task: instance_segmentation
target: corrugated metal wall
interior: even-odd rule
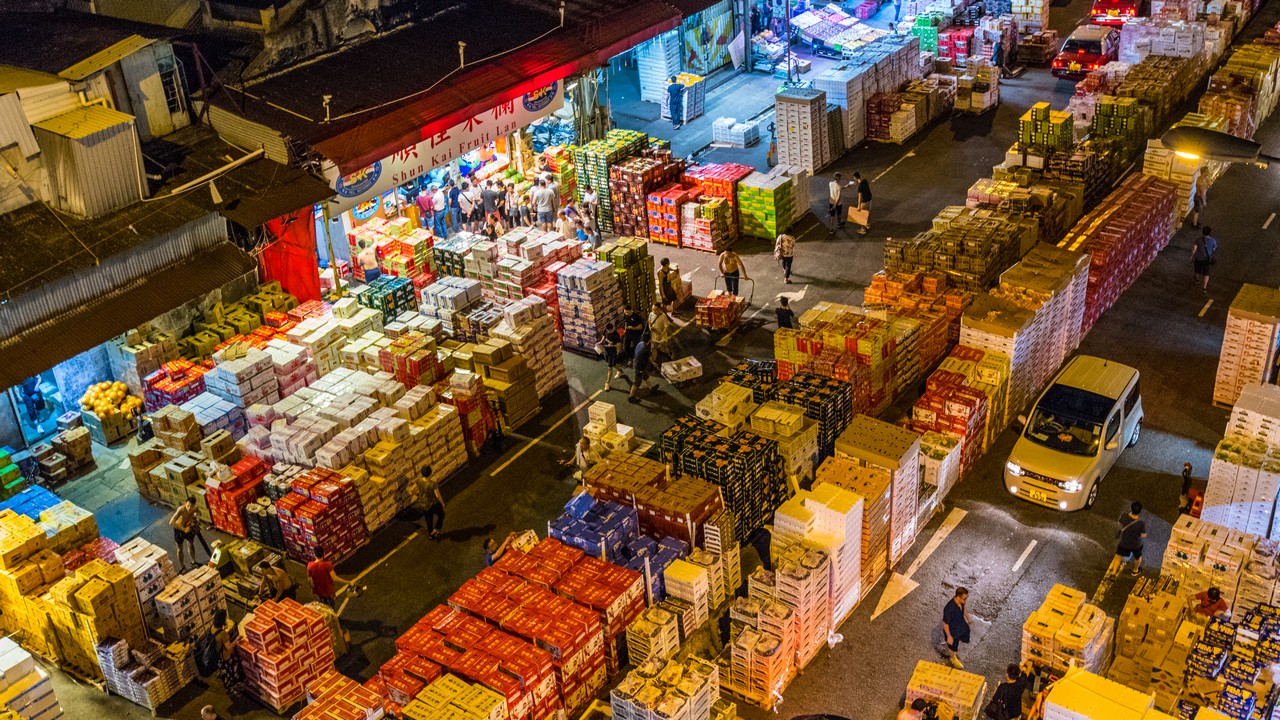
[[[214,105],[209,105],[209,119],[211,124],[223,140],[237,147],[248,150],[265,149],[265,156],[274,162],[285,165],[290,164],[289,152],[284,139],[279,133],[266,126],[248,120]]]
[[[47,119],[74,109],[80,106],[79,99],[67,83],[57,83],[52,85],[24,88],[17,91],[22,102],[24,111],[29,123],[35,124]]]
[[[0,148],[4,148],[12,144],[16,143],[25,158],[30,158],[39,153],[39,149],[24,111],[19,96],[15,93],[0,95]]]
[[[49,132],[38,127],[33,129],[44,152],[44,162],[54,189],[54,205],[65,212],[84,217],[96,217],[142,199],[141,179],[142,175],[141,154],[131,121],[120,123],[77,140]]]
[[[229,238],[226,220],[219,214],[212,213],[156,238],[131,252],[109,257],[101,265],[83,270],[49,284],[10,298],[0,315],[0,336],[9,337],[51,321],[71,310],[129,285],[199,253],[207,251]]]

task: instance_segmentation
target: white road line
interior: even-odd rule
[[[1012,567],[1011,572],[1017,572],[1028,558],[1039,542],[1036,540],[1032,540],[1024,550]]]
[[[507,460],[489,473],[490,477],[496,476],[531,448],[538,444],[553,431],[604,392],[604,390],[598,390],[571,410],[540,435],[533,439]]]
[[[389,559],[410,542],[420,535],[420,531],[415,531],[408,536],[397,545],[390,551],[352,579],[348,585],[355,585],[362,579],[371,572]]]
[[[718,350],[715,352],[731,364],[734,364],[738,361],[723,351]]]
[[[1198,317],[1204,317],[1206,313],[1215,300],[1209,299],[1198,313]]]
[[[911,151],[887,168],[874,178],[873,177],[872,182],[876,182],[902,162],[908,158],[915,156],[915,151]]]
[[[905,573],[906,577],[912,577],[919,568],[941,545],[967,514],[965,510],[954,507]]]
[[[1263,225],[1261,229],[1267,230],[1276,217],[1277,213],[1273,212],[1270,215]]]

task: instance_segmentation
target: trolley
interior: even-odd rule
[[[740,323],[746,307],[753,301],[755,285],[754,280],[742,278],[738,281],[750,283],[749,294],[745,297],[724,291],[719,288],[724,276],[716,276],[712,291],[708,296],[698,298],[694,320],[696,324],[710,331],[728,331],[736,329]]]

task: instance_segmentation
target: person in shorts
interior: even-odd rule
[[[1131,504],[1130,511],[1119,518],[1120,527],[1116,554],[1120,559],[1121,565],[1133,561],[1132,575],[1139,575],[1141,571],[1143,545],[1147,534],[1145,522],[1141,517],[1143,507],[1141,502],[1135,501]]]
[[[608,322],[606,326],[604,335],[600,341],[607,367],[606,381],[603,390],[607,391],[612,389],[611,385],[614,379],[622,376],[621,368],[623,360],[623,345],[621,336],[613,322]]]

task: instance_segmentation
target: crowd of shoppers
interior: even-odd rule
[[[501,178],[478,180],[447,178],[443,184],[434,183],[426,187],[414,200],[423,227],[430,229],[435,236],[443,238],[465,230],[495,239],[509,230],[519,227],[534,227],[546,231],[557,230],[567,238],[598,247],[601,241],[598,219],[599,195],[588,183],[581,186],[581,205],[572,201],[562,202],[562,190],[544,159],[540,158],[539,176],[527,190],[522,191],[515,182]]]

